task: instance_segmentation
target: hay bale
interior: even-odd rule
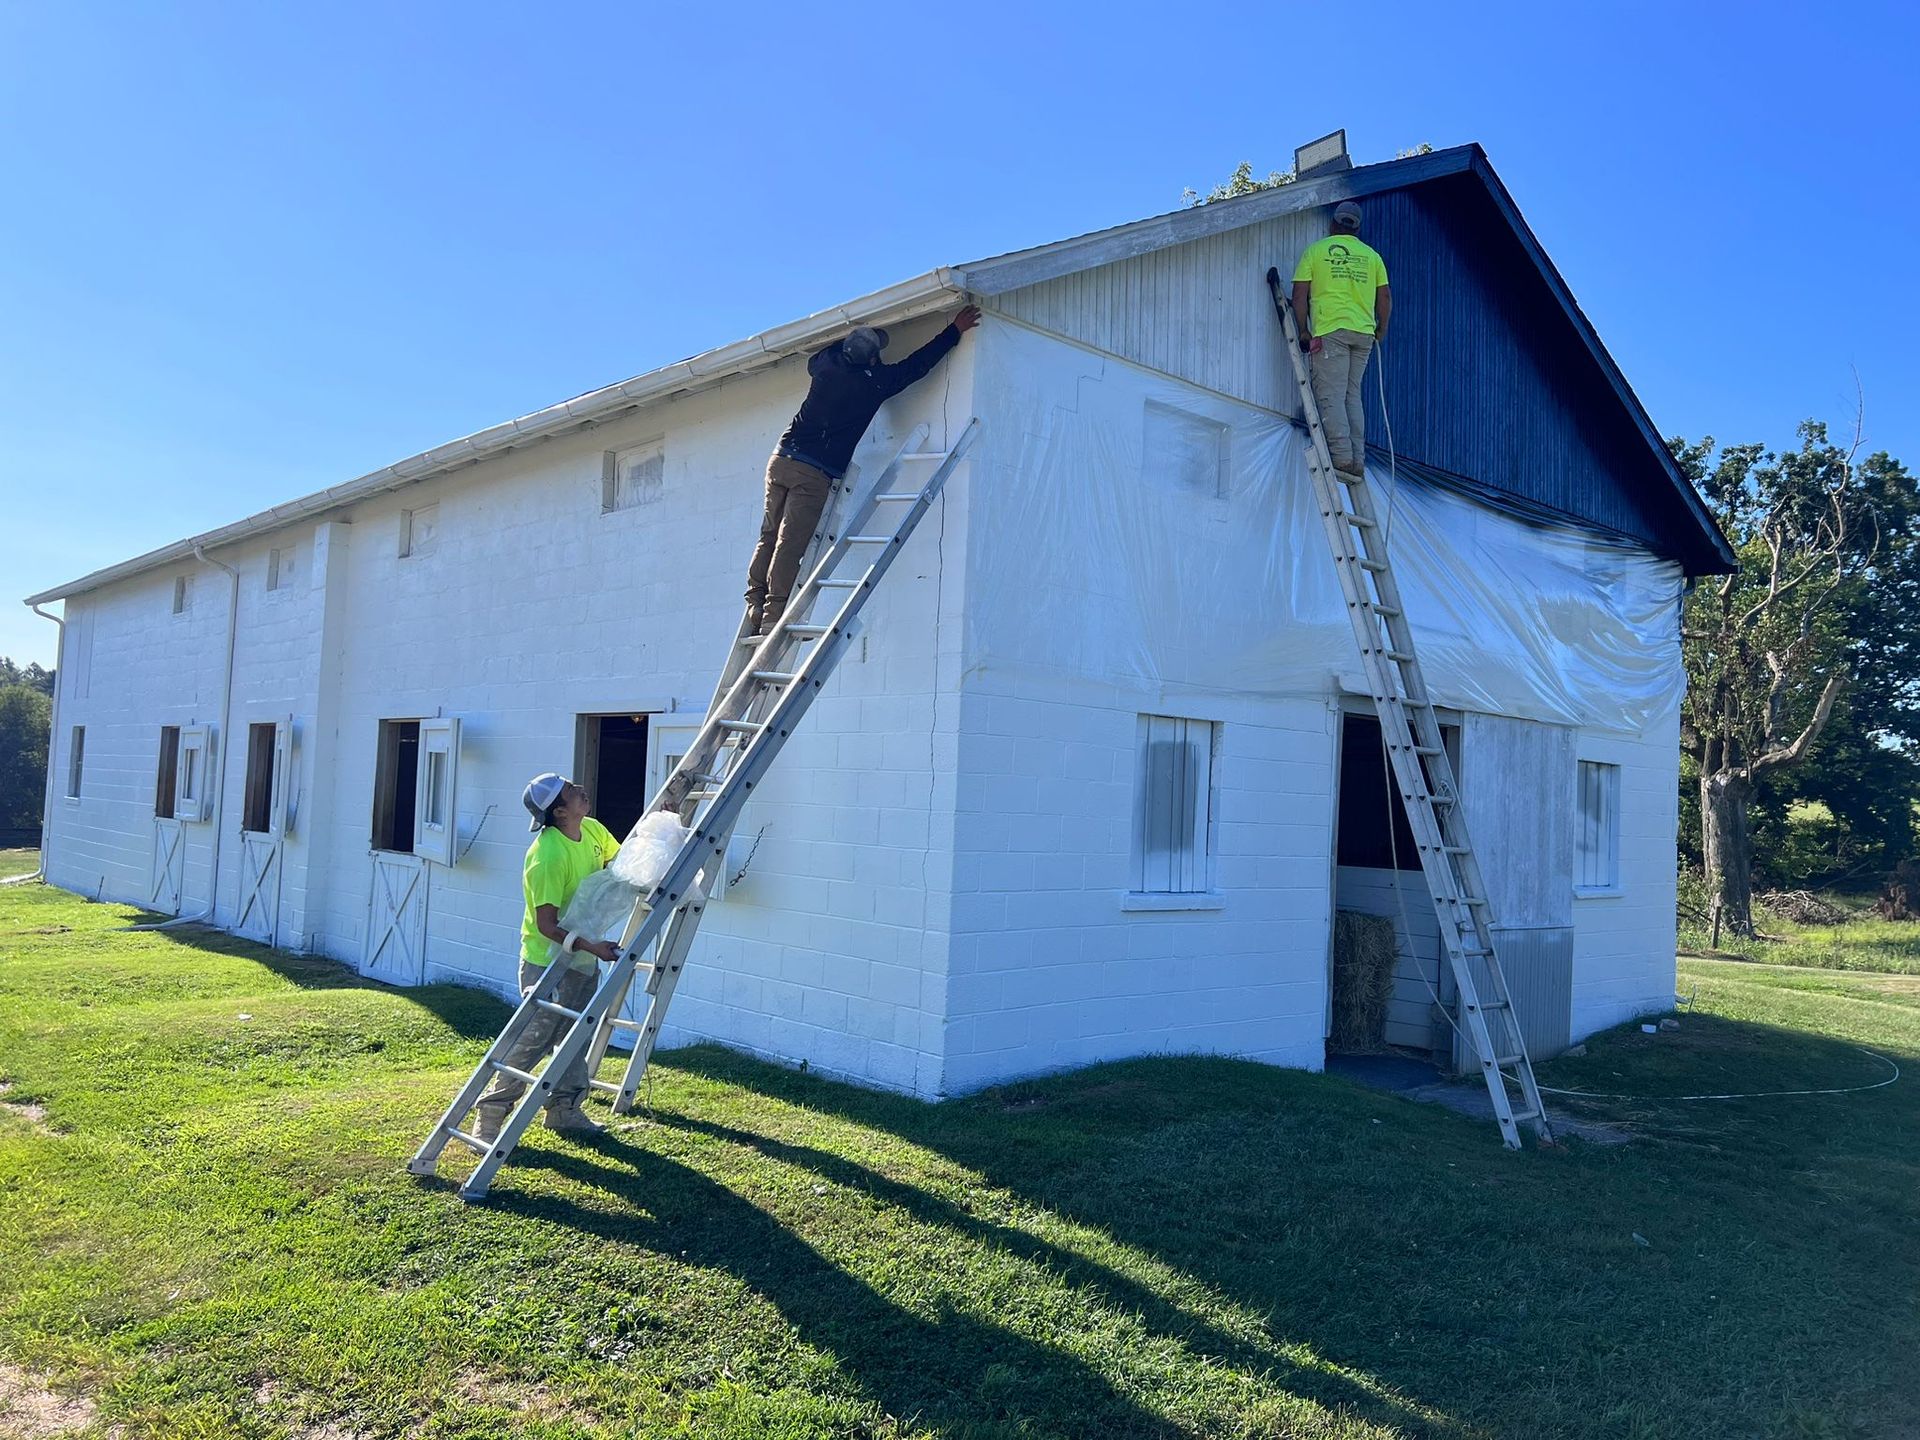
[[[1332,1025],[1329,1047],[1340,1053],[1364,1053],[1384,1050],[1384,1028],[1397,958],[1394,924],[1389,918],[1341,910],[1336,912],[1334,923]]]

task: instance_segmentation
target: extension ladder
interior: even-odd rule
[[[1310,442],[1307,453],[1309,470],[1388,755],[1438,920],[1440,936],[1457,995],[1456,1023],[1479,1061],[1505,1145],[1521,1148],[1519,1124],[1530,1124],[1541,1142],[1553,1140],[1514,1004],[1493,940],[1493,921],[1479,864],[1468,836],[1457,788],[1390,561],[1385,530],[1365,476],[1334,469],[1292,311],[1275,268],[1266,277],[1297,383]]]
[[[611,1092],[617,1114],[631,1110],[700,922],[709,889],[721,876],[728,841],[745,805],[833,670],[849,641],[849,629],[979,432],[975,417],[947,451],[919,451],[929,431],[920,425],[857,505],[843,530],[835,527],[848,486],[836,486],[811,546],[818,555],[778,621],[763,635],[754,634],[744,613],[706,720],[645,813],[670,811],[691,831],[656,887],[637,901],[620,937],[618,959],[607,965],[589,1004],[578,1012],[554,1000],[567,961],[556,954],[407,1166],[414,1175],[434,1175],[445,1146],[456,1141],[482,1157],[458,1193],[468,1201],[480,1200],[569,1065],[585,1054],[590,1092]],[[527,1084],[491,1144],[461,1126],[489,1085],[503,1072]],[[517,1071],[502,1059],[528,1024],[543,1013],[564,1019],[565,1033],[538,1073]],[[596,1072],[615,1029],[637,1030],[638,1038],[620,1083],[601,1081]],[[893,488],[904,465],[938,462],[924,485]],[[626,1020],[619,1014],[636,979],[643,975],[644,1015]]]

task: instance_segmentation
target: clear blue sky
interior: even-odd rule
[[[1825,7],[1609,5],[1365,6],[1334,36],[1323,5],[748,5],[236,4],[7,5],[0,9],[0,483],[7,523],[0,573],[0,654],[51,661],[54,629],[13,602],[23,595],[507,418],[930,269],[1159,212],[1247,161],[1285,169],[1295,144],[1343,125],[1363,163],[1414,145],[1481,142],[1663,431],[1784,443],[1808,413],[1850,422],[1856,369],[1866,394],[1868,439],[1920,467],[1920,312],[1907,271],[1920,246],[1912,69],[1920,25],[1894,3]],[[1812,309],[1795,304],[1796,276],[1825,280]]]

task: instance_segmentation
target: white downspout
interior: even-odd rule
[[[46,861],[54,811],[55,759],[57,739],[59,732],[59,694],[62,676],[65,670],[65,622],[63,617],[51,614],[35,602],[28,607],[37,615],[54,623],[59,632],[56,648],[55,683],[50,709],[50,724],[47,748],[47,772],[43,789],[43,815],[41,831],[40,863],[36,871],[29,875],[9,878],[0,884],[26,883],[46,879]]]
[[[208,904],[202,911],[161,922],[123,927],[128,930],[156,930],[214,920],[216,914],[226,774],[230,742],[230,712],[236,652],[239,581],[238,570],[207,556],[201,544],[196,542],[192,547],[193,555],[203,563],[225,571],[231,580],[227,645],[219,726],[216,742],[217,768],[211,768],[207,781],[215,787],[212,822],[213,827]]]

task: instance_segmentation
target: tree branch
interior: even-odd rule
[[[1772,748],[1753,758],[1747,767],[1749,775],[1756,775],[1766,770],[1788,767],[1798,763],[1824,728],[1839,695],[1846,685],[1848,677],[1843,671],[1828,677],[1812,717],[1805,728],[1788,746]]]

